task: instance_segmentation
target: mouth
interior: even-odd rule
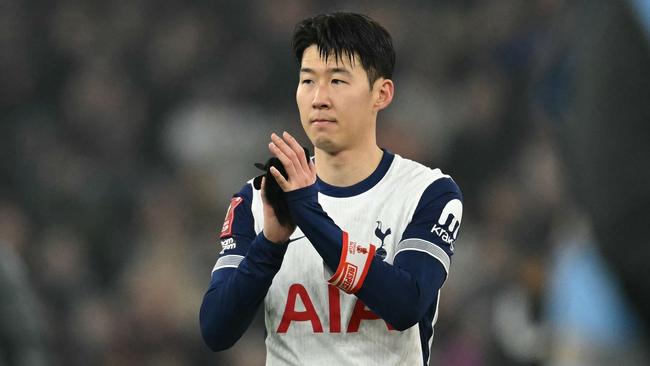
[[[336,120],[327,118],[315,118],[310,120],[310,123],[317,126],[321,125],[325,125],[332,124],[336,123]]]

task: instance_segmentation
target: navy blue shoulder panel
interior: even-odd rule
[[[246,183],[241,189],[239,192],[232,196],[237,196],[243,198],[249,202],[249,205],[252,201],[252,197],[253,191],[252,184],[248,183]]]
[[[437,180],[432,183],[426,188],[421,197],[415,210],[411,221],[404,232],[400,241],[411,238],[421,239],[435,244],[443,249],[449,256],[453,255],[453,244],[457,237],[462,219],[462,194],[458,186],[451,178],[445,177]]]
[[[234,212],[226,212],[226,224],[230,225],[230,233],[226,235],[221,235],[220,239],[222,248],[219,256],[234,254],[243,256],[247,254],[248,248],[256,235],[254,229],[254,220],[251,208],[253,189],[252,185],[247,183],[242,188],[239,192],[233,195],[228,211],[230,211],[232,206],[235,205]],[[236,198],[242,198],[240,202],[236,203]]]

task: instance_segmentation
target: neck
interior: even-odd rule
[[[345,187],[353,185],[360,182],[372,174],[379,165],[384,152],[375,144],[368,147],[359,147],[352,149],[344,150],[334,153],[330,153],[320,149],[315,148],[316,170],[320,179],[329,184],[340,187]]]

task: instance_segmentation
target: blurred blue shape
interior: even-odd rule
[[[635,324],[635,318],[630,308],[624,300],[622,292],[607,268],[606,264],[593,245],[586,243],[568,243],[556,252],[556,263],[551,273],[549,293],[549,318],[554,328],[562,332],[568,332],[591,344],[606,346],[616,346],[625,344],[636,338],[638,330]]]
[[[650,0],[631,0],[631,4],[634,12],[645,32],[647,38],[650,42]]]

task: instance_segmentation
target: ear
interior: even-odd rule
[[[394,94],[394,85],[391,79],[378,78],[375,82],[373,89],[376,93],[375,98],[374,108],[379,111],[387,107],[392,102]]]

